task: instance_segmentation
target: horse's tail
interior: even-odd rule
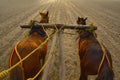
[[[114,73],[112,69],[108,67],[107,67],[104,65],[101,69],[100,74],[99,72],[98,76],[96,80],[113,80],[114,78]]]
[[[12,70],[10,72],[10,80],[24,80],[24,77],[22,69],[18,66],[16,67]]]
[[[107,58],[105,58],[101,67],[101,69],[99,73],[98,72],[98,76],[96,80],[114,80],[114,74],[112,64],[112,59],[109,51],[107,50],[106,49],[106,53],[108,57],[108,60],[107,59]],[[110,63],[110,65],[108,62],[109,59]]]

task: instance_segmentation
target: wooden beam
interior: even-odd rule
[[[45,28],[53,28],[54,30],[55,26],[59,29],[63,27],[63,29],[90,29],[91,27],[88,25],[80,25],[70,24],[66,25],[62,24],[56,24],[42,23],[36,23],[38,24],[28,25],[30,24],[25,25],[21,25],[21,28],[31,28],[33,26],[35,28],[41,28],[43,26]],[[95,25],[93,28],[95,30],[97,30],[97,27]]]

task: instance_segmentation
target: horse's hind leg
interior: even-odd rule
[[[87,76],[81,74],[80,76],[80,80],[87,80]]]
[[[18,67],[14,68],[14,69],[10,71],[10,80],[24,80],[24,75],[22,69],[19,67]]]
[[[85,74],[85,69],[82,65],[81,67],[81,71],[80,80],[88,80],[87,77],[88,79],[88,75]]]

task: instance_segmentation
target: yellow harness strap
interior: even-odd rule
[[[17,44],[15,46],[15,50],[16,54],[18,57],[20,61],[22,60],[21,55],[20,57],[19,53],[17,49],[17,45],[21,42],[17,42]],[[22,62],[21,62],[21,66],[23,66]]]
[[[107,55],[105,49],[101,43],[96,39],[101,47],[101,48],[103,52],[103,54],[102,59],[98,68],[98,73],[100,73],[100,70],[102,66],[103,62],[106,57],[108,64],[108,65],[111,69],[112,68],[111,65],[111,64]]]
[[[98,69],[98,73],[100,73],[100,70],[102,66],[103,62],[105,58],[106,53],[104,47],[99,43],[103,52],[103,56]]]

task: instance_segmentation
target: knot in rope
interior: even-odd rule
[[[9,70],[5,70],[0,73],[0,78],[4,78],[6,75],[7,77],[8,71]]]

